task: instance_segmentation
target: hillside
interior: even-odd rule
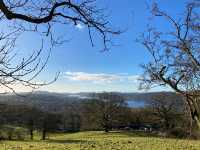
[[[35,106],[40,108],[44,110],[51,110],[55,111],[62,110],[64,106],[68,105],[72,103],[75,103],[83,101],[85,99],[91,98],[93,93],[72,93],[58,93],[44,92],[40,91],[40,92],[31,93],[27,94],[28,93],[22,93],[23,97],[22,96],[12,95],[0,95],[0,103],[2,103],[14,105],[20,105],[22,104]],[[131,106],[134,107],[133,105],[142,104],[144,104],[151,100],[160,94],[160,92],[156,92],[154,93],[117,93],[124,97]],[[166,96],[175,99],[180,99],[181,97],[174,93],[170,92],[163,92]]]

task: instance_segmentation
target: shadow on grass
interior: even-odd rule
[[[78,140],[67,140],[61,139],[63,140],[59,139],[50,139],[45,142],[52,143],[66,144],[74,144],[87,143],[94,143],[94,141]]]
[[[109,134],[107,135],[112,134],[116,134],[116,136],[119,135],[125,135],[131,137],[151,137],[156,138],[160,138],[162,137],[154,133],[149,132],[135,131],[111,131],[113,132],[103,133],[105,134]]]
[[[132,137],[137,138],[137,137],[146,138],[155,138],[164,139],[162,138],[166,139],[170,139],[183,140],[188,139],[193,140],[195,140],[189,137],[190,136],[186,137],[171,136],[167,135],[165,137],[164,132],[162,137],[162,135],[158,135],[158,133],[149,132],[137,131],[115,131],[117,132],[113,132],[115,133],[128,136],[128,137]]]
[[[46,140],[11,140],[8,142],[13,142],[11,141],[18,142],[25,142],[30,143],[28,142],[33,143],[42,143],[40,142],[46,143],[50,143],[65,144],[78,144],[85,143],[92,144],[96,142],[92,141],[82,140],[77,140],[63,139],[48,139]],[[1,142],[5,141],[3,140],[1,141],[0,142]],[[9,140],[4,140],[7,141]]]

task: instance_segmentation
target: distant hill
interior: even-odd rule
[[[23,93],[22,92],[23,98],[22,96],[14,95],[0,95],[0,103],[4,103],[12,105],[29,105],[37,107],[43,110],[47,110],[56,111],[62,110],[64,107],[65,106],[74,102],[80,100],[80,98],[70,96],[70,94],[62,93],[64,94],[45,92],[36,92],[31,94]]]
[[[92,97],[93,93],[72,93],[55,93],[39,91],[40,92],[36,92],[29,94],[25,93],[21,93],[21,94],[26,96],[25,97],[14,95],[10,95],[6,94],[0,95],[0,103],[10,104],[11,105],[19,105],[23,104],[28,105],[32,105],[42,109],[43,110],[58,111],[64,109],[65,106],[74,103],[79,102],[82,100],[87,99]],[[154,92],[152,93],[117,93],[124,97],[129,103],[127,104],[134,105],[141,104],[141,103],[145,104],[147,101],[151,100],[160,94],[160,92]],[[171,98],[176,98],[180,99],[181,97],[176,94],[177,93],[169,92],[161,92],[167,96],[170,95]],[[131,104],[130,101],[134,101]],[[135,106],[130,106],[133,107]]]

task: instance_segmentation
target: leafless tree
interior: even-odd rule
[[[152,110],[153,115],[154,115],[156,120],[159,121],[164,129],[167,130],[174,127],[177,121],[178,122],[184,114],[184,104],[181,98],[177,97],[178,98],[174,99],[174,96],[171,96],[164,93],[160,93],[154,97],[153,98],[153,99],[148,101],[148,104],[149,106]]]
[[[46,65],[49,57],[48,55],[45,61],[41,62],[41,54],[43,47],[43,42],[40,50],[34,52],[31,56],[27,58],[22,58],[20,62],[19,59],[15,53],[17,51],[16,42],[20,35],[26,32],[31,32],[38,33],[42,39],[50,39],[52,47],[53,46],[63,43],[64,39],[60,39],[61,35],[57,35],[54,31],[58,28],[58,25],[64,29],[67,25],[76,25],[80,24],[84,26],[88,29],[88,37],[93,47],[95,43],[93,36],[98,37],[101,39],[104,46],[103,50],[107,50],[111,46],[112,42],[111,40],[112,36],[120,33],[120,31],[115,30],[110,27],[110,22],[108,21],[103,9],[97,7],[97,0],[83,0],[79,1],[71,0],[39,0],[41,1],[33,0],[0,0],[0,24],[1,28],[6,26],[5,30],[2,30],[0,36],[0,86],[8,89],[15,92],[15,87],[14,89],[12,85],[20,84],[26,87],[36,88],[39,86],[49,84],[47,83],[38,83],[34,80],[43,69]]]
[[[145,71],[141,86],[143,88],[148,88],[152,87],[156,85],[163,86],[168,86],[178,93],[185,97],[192,118],[196,123],[196,124],[200,129],[200,111],[199,107],[198,102],[200,98],[199,92],[200,86],[200,26],[200,13],[199,15],[200,1],[198,0],[193,0],[186,4],[186,8],[183,14],[178,19],[173,17],[166,12],[161,10],[160,9],[157,4],[153,4],[152,14],[156,17],[163,17],[166,21],[167,31],[159,30],[156,28],[149,27],[147,32],[143,34],[139,40],[146,48],[150,53],[153,59],[148,64],[142,65]]]
[[[101,93],[96,93],[94,96],[99,102],[96,108],[96,111],[100,117],[99,116],[100,123],[101,121],[101,126],[104,128],[105,132],[110,132],[108,131],[112,130],[113,126],[120,122],[120,120],[125,120],[125,116],[124,112],[126,111],[126,104],[123,96],[120,95],[115,93],[108,93],[105,92]],[[121,119],[122,118],[124,119]]]

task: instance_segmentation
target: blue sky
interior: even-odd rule
[[[59,34],[62,33],[69,41],[53,49],[48,65],[38,78],[40,81],[47,80],[51,80],[54,76],[56,72],[60,71],[61,73],[58,81],[51,85],[40,88],[39,90],[58,92],[77,92],[100,91],[110,91],[133,92],[138,92],[138,79],[142,73],[142,70],[139,65],[148,61],[150,58],[148,53],[141,44],[135,42],[136,38],[144,31],[149,21],[150,13],[147,9],[147,4],[151,4],[152,2],[156,2],[160,5],[161,9],[165,10],[175,17],[183,11],[185,3],[185,0],[159,0],[155,1],[151,0],[123,0],[123,2],[118,0],[98,0],[98,5],[108,8],[109,16],[108,18],[114,28],[126,29],[126,31],[114,39],[114,41],[118,46],[111,47],[109,51],[104,52],[100,52],[102,45],[100,45],[98,39],[96,46],[92,47],[89,40],[87,30],[84,26],[80,26],[74,27],[71,25],[63,27],[58,27],[56,32]],[[40,45],[35,46],[39,39],[33,35],[28,34],[19,39],[26,44],[20,45],[23,54],[23,50],[32,49]],[[169,26],[162,21],[158,22],[156,19],[153,25],[167,29]],[[47,51],[44,50],[43,55],[46,55]],[[164,89],[158,88],[153,91]]]

